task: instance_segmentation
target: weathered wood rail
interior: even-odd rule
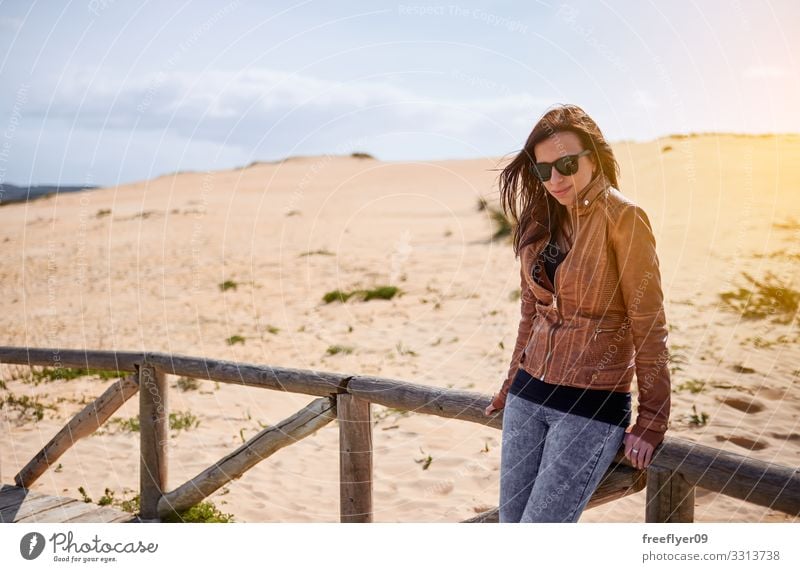
[[[345,522],[371,522],[373,518],[371,404],[472,422],[502,429],[502,415],[484,416],[490,397],[476,392],[432,387],[384,378],[294,369],[160,353],[97,351],[46,348],[0,347],[0,363],[33,366],[82,368],[129,372],[68,422],[15,476],[16,486],[28,489],[75,441],[92,433],[132,396],[139,393],[140,437],[140,520],[152,522],[191,507],[271,454],[309,435],[336,419],[340,430],[340,521]],[[587,509],[646,489],[645,522],[692,522],[696,486],[800,517],[800,469],[774,464],[668,436],[656,450],[647,471],[634,470],[620,450],[589,503]],[[174,490],[167,490],[168,394],[164,375],[168,374],[316,396],[307,406],[273,426],[268,426],[241,446]],[[498,512],[496,508],[460,522],[498,522]]]

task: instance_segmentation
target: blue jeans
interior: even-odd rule
[[[508,393],[503,413],[500,486],[499,522],[577,522],[623,442],[625,427],[565,412]]]

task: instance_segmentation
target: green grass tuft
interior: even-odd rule
[[[27,376],[22,378],[23,382],[38,385],[43,382],[47,383],[59,380],[71,380],[88,376],[97,376],[104,380],[121,378],[127,373],[114,370],[102,370],[87,368],[44,367],[40,369],[38,368],[32,368]]]
[[[198,390],[200,386],[200,383],[197,379],[183,376],[177,379],[176,384],[177,388],[184,392]]]
[[[800,291],[795,290],[781,280],[771,271],[767,271],[764,280],[758,280],[747,273],[742,271],[743,276],[751,283],[751,287],[740,287],[735,291],[724,292],[719,294],[724,306],[728,309],[740,314],[743,318],[754,319],[766,318],[772,316],[775,322],[787,324],[792,321],[800,308]]]
[[[346,292],[339,290],[334,290],[326,293],[323,297],[324,303],[330,303],[336,301],[345,302],[352,297],[359,297],[364,302],[375,299],[379,299],[388,300],[393,298],[394,296],[402,293],[401,289],[395,286],[384,285],[376,287],[372,289],[358,289],[350,292]]]
[[[328,347],[326,353],[330,355],[335,355],[340,353],[345,354],[349,354],[353,353],[354,349],[352,346],[349,346],[336,344]]]
[[[510,237],[512,233],[512,225],[503,211],[492,207],[487,207],[492,223],[494,224],[495,230],[492,236],[492,240],[497,240],[501,238]]]
[[[41,421],[44,418],[45,410],[59,411],[55,405],[42,403],[37,396],[31,397],[27,395],[19,396],[10,393],[3,398],[0,398],[0,410],[5,409],[12,411],[16,411],[18,415],[18,421],[24,421],[31,420],[35,422]]]
[[[163,522],[202,523],[229,523],[234,522],[234,514],[225,513],[221,512],[211,501],[203,501],[181,513],[169,515],[163,519]]]

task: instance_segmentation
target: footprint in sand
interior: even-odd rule
[[[769,435],[775,438],[784,441],[800,441],[800,433],[795,433],[783,434],[774,432]]]
[[[782,400],[786,398],[790,388],[759,388],[758,391],[760,397],[774,401],[778,401]]]
[[[720,399],[721,403],[729,406],[745,413],[757,413],[764,410],[765,406],[759,402],[742,398],[731,397],[733,398]]]
[[[737,436],[728,437],[720,435],[716,435],[716,441],[730,441],[736,445],[748,450],[755,451],[762,450],[768,447],[768,443],[761,441],[753,440],[745,437]]]

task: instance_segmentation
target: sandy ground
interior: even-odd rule
[[[476,208],[481,197],[496,205],[498,159],[403,163],[321,155],[223,172],[177,174],[121,186],[0,207],[0,345],[158,351],[281,366],[377,375],[436,386],[472,389],[489,395],[498,388],[508,367],[519,317],[518,266],[508,242],[488,240],[494,229],[486,210]],[[743,272],[764,280],[770,270],[789,287],[800,288],[800,137],[703,136],[613,145],[622,169],[621,191],[645,208],[656,230],[673,358],[673,410],[669,435],[792,467],[800,467],[800,330],[797,322],[782,325],[769,319],[746,320],[722,306],[719,293],[749,286]],[[500,450],[499,430],[425,415],[401,415],[373,405],[375,522],[455,522],[497,505]],[[274,455],[210,498],[239,522],[338,522],[338,430],[334,423]],[[201,381],[199,390],[181,391],[171,375],[170,411],[192,413],[200,425],[174,433],[170,446],[168,486],[178,486],[258,432],[306,405],[311,397]],[[100,394],[110,382],[96,377],[34,384],[17,378],[25,369],[2,366],[3,398],[29,396],[52,406],[38,423],[8,404],[0,411],[0,481],[6,484],[84,403]],[[111,423],[105,431],[76,443],[32,488],[39,492],[79,497],[79,485],[96,501],[108,487],[119,498],[138,488],[138,435]],[[695,520],[707,522],[753,522],[793,520],[780,513],[698,489]],[[641,493],[583,512],[582,522],[643,522],[645,494]],[[325,292],[384,285],[397,285],[404,293],[389,300],[324,304]],[[113,419],[136,416],[137,399],[130,400]],[[692,413],[708,415],[704,426],[690,423]],[[339,344],[353,350],[330,355],[327,348]],[[222,292],[218,285],[230,279],[239,287]],[[237,335],[245,342],[228,346],[227,338]]]

